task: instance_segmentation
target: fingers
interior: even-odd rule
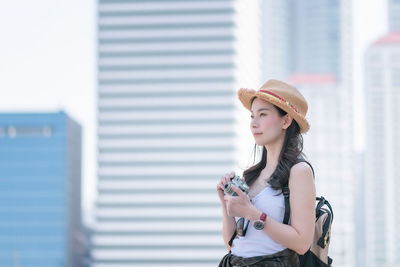
[[[229,172],[231,173],[226,173],[225,175],[221,177],[221,180],[220,180],[223,185],[224,185],[229,182],[231,181],[231,179],[235,177],[235,173],[233,172]]]
[[[244,195],[243,191],[234,185],[232,185],[232,190],[237,193],[240,198],[243,194]]]
[[[224,185],[222,183],[218,183],[220,184],[217,184],[217,190],[225,191],[224,190]]]
[[[235,173],[233,172],[229,173],[224,174],[226,175],[221,176],[220,181],[217,185],[217,190],[222,190],[223,192],[224,188],[225,184],[226,184],[231,181],[231,180],[235,175]]]
[[[237,197],[242,197],[244,194],[239,188],[234,185],[232,185],[233,192],[234,191],[239,195],[237,196],[229,195],[225,195],[224,198],[226,201],[233,201],[231,200],[235,201],[239,198]]]
[[[228,195],[224,195],[224,200],[229,202],[230,201],[232,200],[232,196]]]
[[[225,175],[221,176],[220,180],[216,187],[217,191],[221,191],[223,192],[225,188],[225,184],[226,184],[232,180],[235,176],[235,172],[231,171],[233,172],[227,173]]]

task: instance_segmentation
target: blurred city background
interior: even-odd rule
[[[400,169],[396,167],[396,152],[400,150],[400,43],[400,0],[165,0],[31,1],[0,1],[0,266],[39,267],[74,266],[110,267],[143,266],[216,266],[226,251],[221,234],[221,210],[215,189],[221,175],[232,170],[240,173],[252,164],[253,140],[249,130],[249,114],[237,100],[236,91],[242,87],[258,89],[266,80],[273,78],[284,80],[298,87],[309,103],[308,118],[312,127],[304,137],[304,151],[316,172],[317,195],[324,195],[332,204],[334,211],[330,252],[335,267],[367,266],[372,267],[400,267]]]

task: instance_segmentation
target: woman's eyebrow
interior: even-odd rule
[[[271,110],[267,108],[260,108],[260,110],[259,108],[257,112],[258,112],[265,110],[269,110],[267,111]],[[253,111],[250,112],[253,113]]]

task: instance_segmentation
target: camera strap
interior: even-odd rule
[[[236,228],[229,242],[228,243],[231,248],[232,246],[233,240],[234,240],[237,234]]]

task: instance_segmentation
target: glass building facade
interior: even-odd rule
[[[262,48],[261,57],[262,77],[266,80],[271,78],[284,79],[294,75],[328,75],[337,80],[341,78],[341,55],[343,47],[342,42],[343,35],[341,17],[343,16],[342,3],[338,0],[333,1],[329,0],[284,0],[280,1],[266,0],[261,2],[261,38]]]
[[[388,10],[389,28],[389,32],[400,32],[400,0],[388,0]]]
[[[0,266],[39,267],[71,266],[81,266],[80,255],[82,251],[80,246],[81,234],[81,198],[80,194],[81,172],[81,127],[63,112],[38,114],[20,113],[0,114]]]
[[[340,70],[341,64],[340,60],[341,46],[341,1],[323,0],[292,0],[292,22],[291,27],[292,45],[292,56],[293,62],[292,69],[292,73],[308,74],[312,73],[317,74],[329,74],[340,78]]]

